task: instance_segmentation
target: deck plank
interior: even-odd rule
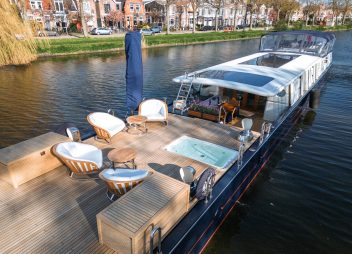
[[[110,248],[99,244],[96,221],[96,215],[110,204],[105,195],[106,188],[104,183],[99,180],[79,181],[69,178],[65,167],[62,166],[22,185],[15,189],[8,184],[0,180],[0,239],[1,253],[114,253]],[[148,123],[148,132],[144,135],[136,136],[123,132],[115,136],[110,144],[97,141],[92,138],[84,142],[102,148],[105,155],[112,148],[124,148],[129,147],[137,150],[136,163],[138,167],[157,171],[180,181],[179,168],[190,165],[196,169],[196,176],[200,175],[208,166],[200,162],[168,152],[163,148],[168,144],[183,135],[201,139],[233,149],[238,148],[239,143],[236,139],[240,129],[197,119],[193,119],[176,116],[170,114],[169,125],[165,127],[157,123]],[[152,216],[152,208],[164,205],[166,199],[154,192],[140,193],[137,186],[135,190],[140,199],[133,204],[135,211],[127,210],[122,212],[130,215],[137,211],[143,210],[143,216]],[[158,198],[152,203],[146,203],[144,199],[145,195],[150,195]],[[137,219],[128,223],[131,228],[137,229],[141,222]],[[143,186],[147,189],[153,190],[152,184]],[[217,180],[224,172],[218,171]],[[168,196],[168,188],[162,195]],[[170,184],[170,193],[174,187]],[[166,178],[164,185],[169,185]],[[259,137],[256,132],[255,137]]]

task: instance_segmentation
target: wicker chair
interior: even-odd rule
[[[73,175],[81,175],[79,176],[94,174],[99,173],[103,165],[103,158],[102,151],[94,146],[86,144],[75,142],[65,142],[57,144],[53,147],[53,151],[56,156],[70,169],[70,176],[73,177]]]
[[[230,101],[230,102],[223,103],[220,107],[219,112],[219,122],[222,121],[223,121],[225,124],[228,119],[228,115],[231,114],[231,120],[236,118],[238,113],[240,103],[234,98],[233,97]]]
[[[154,99],[147,99],[149,100],[142,101],[139,106],[139,115],[141,115],[147,117],[147,121],[150,122],[162,122],[166,124],[164,125],[167,125],[168,111],[168,107],[166,103],[160,100]]]
[[[120,119],[107,113],[101,112],[96,112],[89,114],[87,117],[88,122],[92,125],[97,135],[97,137],[106,141],[109,143],[110,142],[112,137],[121,131],[125,128],[125,123]]]
[[[106,183],[107,187],[107,196],[110,201],[113,201],[120,197],[126,193],[144,180],[149,174],[148,170],[125,169],[104,169],[98,176]]]

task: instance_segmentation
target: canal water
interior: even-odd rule
[[[204,253],[350,253],[352,249],[352,153],[352,89],[352,32],[338,32],[333,65],[324,81],[319,108],[309,112],[294,127],[276,151],[270,163],[257,178],[254,184],[243,197],[237,207],[233,210],[207,247]],[[105,111],[110,108],[115,109],[121,118],[126,115],[124,76],[125,68],[124,55],[119,54],[92,56],[81,56],[40,60],[27,67],[9,67],[0,69],[0,148],[10,145],[54,129],[64,122],[73,122],[84,134],[91,130],[85,118],[88,113],[95,111]],[[243,56],[257,51],[259,40],[241,41],[143,50],[144,74],[144,97],[167,97],[170,102],[178,91],[178,85],[171,83],[172,78],[181,74]]]

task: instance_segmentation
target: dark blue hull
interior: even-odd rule
[[[309,100],[310,93],[307,93],[294,108],[292,108],[287,113],[284,119],[278,121],[273,128],[269,137],[259,146],[259,139],[254,143],[252,147],[257,149],[253,152],[248,150],[244,155],[242,168],[238,169],[237,163],[230,168],[215,185],[213,190],[212,197],[206,205],[203,201],[197,203],[191,210],[169,234],[162,242],[162,253],[199,253],[204,249],[208,242],[215,233],[226,217],[236,205],[236,203],[250,185],[260,171],[262,170],[277,147],[299,119],[302,115],[303,108],[307,108]]]

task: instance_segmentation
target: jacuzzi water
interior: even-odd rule
[[[175,140],[165,147],[165,150],[175,153],[217,168],[220,169],[224,169],[231,165],[237,159],[238,155],[238,151],[234,150],[215,144],[209,142],[186,136],[183,136]]]

